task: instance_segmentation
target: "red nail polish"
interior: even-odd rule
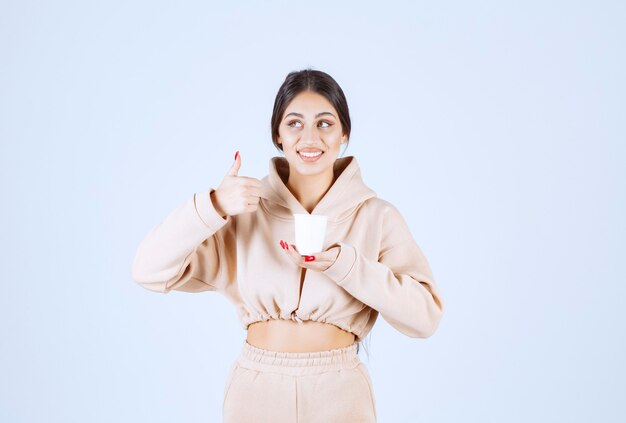
[[[285,248],[283,241],[281,239],[280,244],[283,249]]]
[[[236,151],[236,153],[234,159],[235,161],[237,159],[239,152],[240,151]]]
[[[308,256],[308,255],[304,257],[306,262],[314,261],[315,260],[315,256]]]

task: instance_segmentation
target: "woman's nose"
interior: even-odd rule
[[[310,127],[305,127],[302,133],[302,141],[307,142],[316,142],[319,138],[319,134],[316,128],[314,127],[308,126]]]

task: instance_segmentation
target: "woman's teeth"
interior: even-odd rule
[[[299,154],[299,155],[303,161],[312,162],[318,160],[318,159],[323,153],[322,151],[314,152],[307,152],[301,151],[297,153]]]

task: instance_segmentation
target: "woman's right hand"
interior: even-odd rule
[[[211,199],[216,209],[221,216],[233,216],[239,214],[256,211],[261,193],[261,181],[255,178],[237,175],[241,165],[241,155],[237,151],[234,163],[218,187],[211,195]]]

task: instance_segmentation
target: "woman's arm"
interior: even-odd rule
[[[151,229],[139,245],[132,264],[131,274],[134,280],[147,289],[162,293],[167,293],[173,290],[189,292],[197,292],[218,290],[234,278],[236,268],[234,220],[229,216],[223,217],[217,211],[209,195],[215,190],[211,188],[208,192],[197,193],[174,210],[160,223]]]
[[[428,262],[422,251],[414,240],[406,223],[395,207],[391,206],[385,217],[386,222],[384,226],[385,234],[377,261],[364,257],[355,247],[344,242],[337,243],[341,248],[335,262],[322,272],[357,299],[378,311],[388,323],[409,337],[424,338],[431,336],[437,328],[443,314],[444,308],[442,297],[436,285]]]

